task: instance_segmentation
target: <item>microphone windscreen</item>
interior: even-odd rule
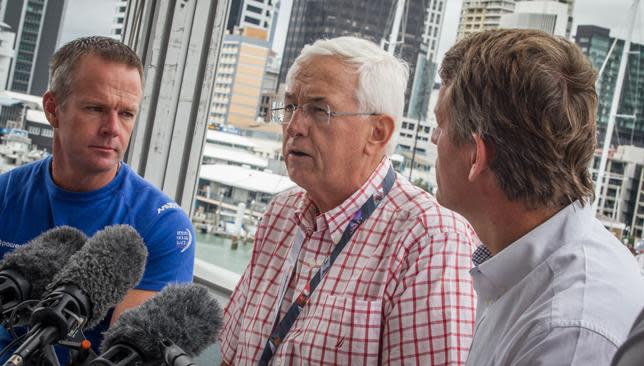
[[[61,226],[49,230],[41,234],[27,243],[6,254],[0,263],[0,270],[14,270],[21,274],[31,285],[30,298],[38,299],[42,297],[47,286],[58,271],[62,269],[73,254],[79,251],[87,239],[84,233],[75,228],[67,226]]]
[[[115,225],[107,227],[88,239],[84,247],[71,257],[65,267],[59,271],[47,288],[48,292],[65,285],[75,285],[87,295],[91,304],[91,312],[88,316],[87,329],[97,325],[106,315],[110,308],[122,301],[127,291],[139,282],[143,274],[147,256],[147,250],[142,239],[135,229],[127,225]]]
[[[205,287],[193,284],[169,285],[161,292],[138,307],[124,312],[115,324],[104,333],[104,338],[101,348],[102,352],[117,344],[127,344],[140,352],[145,365],[158,365],[164,362],[164,348],[159,341],[168,338],[192,357],[197,355],[210,345],[216,342],[217,335],[222,325],[222,311],[220,306]]]

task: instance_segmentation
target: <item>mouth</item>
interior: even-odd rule
[[[300,150],[294,149],[290,149],[288,150],[288,154],[289,156],[300,157],[310,157],[310,155]]]
[[[115,151],[117,151],[113,148],[108,146],[90,146],[90,148],[100,151],[108,152]]]

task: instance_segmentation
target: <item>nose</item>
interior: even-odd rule
[[[294,112],[292,116],[291,121],[283,125],[283,127],[288,135],[292,137],[299,136],[307,136],[309,131],[309,125],[307,116],[303,112],[302,108],[297,108]]]
[[[110,110],[104,117],[103,123],[102,123],[100,131],[102,135],[113,137],[119,135],[120,125],[119,116],[118,111]]]

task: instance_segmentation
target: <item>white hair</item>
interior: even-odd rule
[[[336,57],[344,63],[356,69],[359,74],[358,85],[355,96],[362,112],[385,114],[393,118],[395,125],[395,130],[386,147],[386,154],[391,155],[394,151],[397,142],[403,115],[405,99],[404,98],[409,72],[407,63],[386,52],[370,41],[354,37],[345,36],[336,38],[319,40],[310,45],[305,46],[288,71],[286,78],[287,89],[291,90],[294,77],[298,74],[302,65],[313,58],[319,56],[331,56]]]

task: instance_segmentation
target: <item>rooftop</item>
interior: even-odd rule
[[[235,163],[247,165],[260,168],[266,168],[268,164],[267,160],[257,156],[246,150],[236,149],[210,143],[206,143],[204,147],[203,156],[217,159],[219,160],[230,161]]]
[[[210,181],[250,191],[266,193],[273,195],[289,189],[297,185],[287,177],[263,171],[253,170],[248,168],[231,165],[216,164],[212,165],[201,165],[200,178]]]

